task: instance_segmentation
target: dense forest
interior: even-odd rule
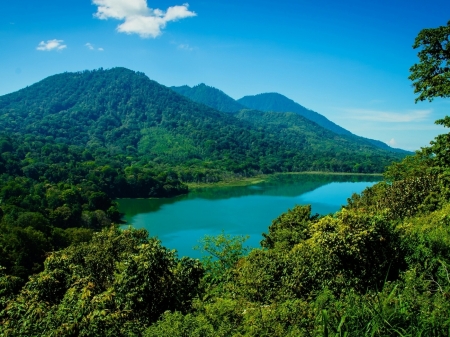
[[[14,93],[0,97],[0,127],[6,134],[36,135],[53,138],[54,142],[86,147],[91,152],[106,151],[109,156],[121,156],[127,160],[150,169],[170,169],[178,173],[183,181],[217,181],[224,175],[246,176],[264,173],[303,171],[325,171],[379,173],[389,164],[405,155],[378,148],[363,140],[346,138],[321,127],[305,118],[297,119],[298,127],[311,132],[301,135],[301,141],[295,139],[299,134],[290,132],[281,124],[267,132],[266,128],[228,113],[224,113],[194,102],[151,80],[143,74],[120,68],[101,70],[59,74]],[[345,162],[334,153],[347,153]],[[329,166],[330,161],[338,164]]]
[[[57,123],[44,129],[37,116],[55,123],[58,112],[48,110],[58,101],[37,101],[29,95],[30,114],[19,115],[27,105],[21,99],[29,94],[25,91],[0,100],[5,133],[0,139],[1,161],[0,228],[0,335],[5,336],[323,336],[448,336],[450,329],[450,161],[449,157],[450,133],[438,136],[428,146],[385,169],[383,181],[348,199],[348,203],[337,213],[325,216],[312,215],[310,206],[297,206],[276,218],[261,239],[261,248],[248,251],[244,246],[245,238],[224,235],[203,238],[202,248],[211,255],[201,261],[183,257],[163,247],[157,238],[149,238],[145,230],[121,229],[112,223],[119,217],[113,199],[142,188],[144,194],[171,195],[187,191],[176,171],[162,170],[167,163],[147,167],[133,151],[126,155],[126,149],[107,134],[103,138],[94,131],[100,124],[85,111],[86,123],[78,126],[78,137],[72,144]],[[416,39],[420,62],[411,68],[411,79],[419,100],[450,97],[448,40],[450,33],[450,20],[447,26],[423,30]],[[243,111],[236,125],[248,125],[252,131],[259,126],[248,120],[260,112]],[[262,115],[258,122],[275,127],[280,123],[278,116]],[[286,128],[296,129],[296,116],[287,114]],[[80,103],[72,101],[61,114],[70,120],[71,108]],[[103,73],[99,71],[67,75],[83,78]],[[450,128],[450,116],[436,122]],[[205,110],[219,118],[226,118],[212,110]],[[135,127],[131,118],[124,127]],[[88,92],[79,95],[89,101]],[[192,104],[180,96],[182,104]],[[107,101],[98,105],[106,108]]]

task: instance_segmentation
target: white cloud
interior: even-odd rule
[[[393,138],[388,142],[387,143],[388,145],[392,147],[396,147],[397,145],[397,143],[395,139]]]
[[[340,109],[350,114],[345,118],[350,119],[369,121],[380,122],[393,123],[412,122],[425,120],[429,115],[432,111],[431,109],[425,110],[409,110],[403,113],[397,112],[378,110],[356,109]]]
[[[147,0],[92,0],[93,4],[99,7],[94,15],[96,17],[105,20],[111,18],[125,21],[117,27],[117,31],[129,34],[137,34],[143,38],[156,37],[160,35],[168,22],[190,17],[196,16],[196,13],[188,10],[189,5],[186,3],[180,6],[174,6],[170,7],[165,11],[149,8],[147,4]]]
[[[62,43],[65,41],[61,40],[54,39],[52,40],[47,40],[47,42],[41,41],[37,47],[36,49],[42,51],[61,50],[62,50],[68,47]]]
[[[104,51],[104,49],[100,47],[96,49],[93,44],[92,44],[88,42],[88,43],[85,44],[85,45],[89,50],[93,50]]]

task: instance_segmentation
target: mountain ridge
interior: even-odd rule
[[[237,118],[233,113],[225,113],[195,102],[148,78],[145,74],[122,68],[113,68],[54,75],[19,91],[0,97],[0,126],[5,133],[34,134],[53,138],[56,142],[83,146],[94,151],[107,151],[112,156],[127,156],[138,162],[144,162],[151,166],[176,167],[185,181],[194,180],[197,173],[207,171],[214,175],[227,171],[236,174],[249,174],[313,170],[355,172],[381,172],[386,165],[402,157],[377,148],[370,144],[335,134],[306,119],[296,119],[291,126],[291,130],[283,129],[283,123],[278,120],[267,129],[252,118]],[[276,118],[267,114],[267,120]]]
[[[217,110],[223,112],[237,112],[242,109],[246,109],[246,106],[242,105],[219,89],[208,85],[201,83],[195,86],[191,87],[186,85],[177,87],[175,86],[169,87],[174,91],[196,102],[204,104]]]
[[[413,153],[402,149],[393,148],[381,141],[358,136],[345,129],[331,121],[324,116],[312,110],[306,108],[291,99],[279,93],[263,93],[255,95],[250,95],[242,97],[241,99],[235,100],[219,89],[202,83],[193,87],[190,87],[186,85],[177,87],[172,86],[171,89],[184,96],[196,102],[204,104],[219,111],[226,112],[237,113],[241,110],[246,109],[256,110],[266,112],[294,112],[323,127],[337,134],[353,137],[359,141],[363,141],[382,149],[394,152],[408,154]]]

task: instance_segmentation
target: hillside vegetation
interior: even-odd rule
[[[254,117],[248,118],[221,112],[191,101],[149,79],[145,75],[122,68],[55,75],[17,92],[0,97],[0,203],[2,219],[0,223],[0,264],[8,274],[25,281],[29,275],[42,270],[46,253],[85,241],[89,241],[93,233],[121,221],[114,198],[127,198],[170,197],[188,192],[185,182],[210,182],[263,173],[314,170],[349,172],[378,172],[399,156],[367,145],[354,143],[299,117],[292,122],[278,120],[269,127],[262,126]]]
[[[389,163],[403,156],[381,150],[364,141],[340,142],[340,136],[324,129],[318,132],[328,135],[324,139],[302,136],[303,142],[292,141],[294,136],[280,127],[278,134],[266,132],[265,128],[194,102],[151,80],[144,75],[122,68],[55,75],[17,92],[0,97],[0,126],[4,133],[51,137],[55,142],[86,147],[92,153],[105,150],[109,156],[122,156],[131,158],[131,162],[151,168],[158,167],[177,171],[183,181],[218,180],[223,174],[234,175],[250,175],[265,173],[312,170],[332,171],[342,171],[341,167],[346,167],[345,172],[357,172],[361,166],[363,173],[381,172]],[[342,164],[335,169],[329,167],[327,161],[333,153],[348,153],[345,164],[340,158],[333,158]],[[304,129],[319,129],[312,123],[304,118],[302,125]],[[322,148],[330,149],[326,155]]]
[[[254,110],[262,112],[275,113],[295,113],[303,117],[308,121],[311,121],[323,128],[332,131],[332,133],[351,138],[351,142],[358,144],[369,144],[387,151],[396,152],[406,155],[407,154],[412,154],[400,149],[392,148],[386,144],[380,141],[354,135],[349,131],[332,122],[322,115],[306,108],[286,97],[277,93],[267,93],[250,96],[246,96],[236,101],[220,90],[203,84],[200,84],[191,88],[190,86],[171,87],[171,89],[184,96],[196,102],[201,103],[217,110],[224,112],[238,113],[242,110]],[[309,127],[311,123],[305,123],[303,119],[297,119],[297,125],[302,129]],[[279,131],[283,126],[281,123]]]
[[[337,134],[346,135],[351,135],[351,132],[335,124],[322,115],[306,108],[286,97],[277,93],[265,93],[251,96],[246,96],[237,100],[237,102],[251,109],[267,112],[293,112],[298,114]]]
[[[219,111],[226,112],[237,112],[248,107],[239,103],[232,98],[227,95],[222,91],[213,87],[212,87],[202,83],[193,87],[186,86],[188,85],[177,87],[169,87],[174,91],[190,99],[195,102],[200,103],[215,109]]]

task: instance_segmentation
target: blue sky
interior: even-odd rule
[[[278,92],[319,113],[356,134],[380,140],[400,148],[415,150],[427,145],[438,134],[446,131],[442,127],[434,125],[434,121],[449,113],[450,100],[438,99],[432,102],[414,103],[415,95],[408,79],[410,66],[417,62],[417,52],[411,47],[417,34],[421,29],[445,25],[450,19],[450,2],[446,0],[391,0],[363,1],[359,0],[273,1],[242,0],[238,1],[205,0],[192,0],[187,3],[174,1],[116,0],[18,0],[0,2],[0,40],[2,44],[0,55],[0,95],[15,91],[56,73],[121,66],[143,72],[152,79],[167,86],[205,83],[220,89],[235,99],[264,92]]]

